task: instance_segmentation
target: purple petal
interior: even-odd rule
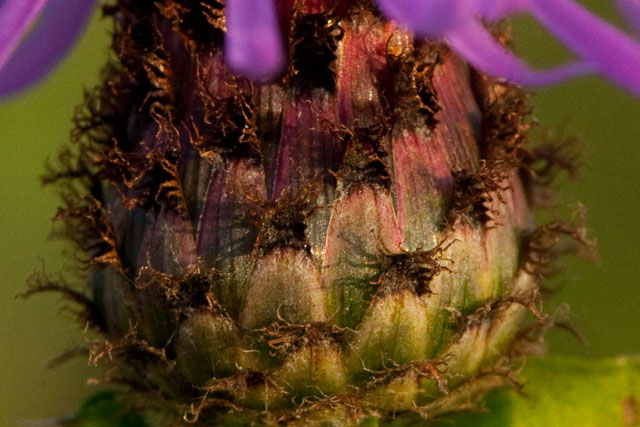
[[[523,12],[526,7],[526,0],[474,0],[475,4],[473,8],[480,16],[491,21],[500,19],[507,15]]]
[[[617,6],[618,8],[623,14],[627,20],[633,27],[637,34],[640,34],[640,0],[616,0]]]
[[[278,76],[285,67],[285,57],[280,33],[278,27],[277,16],[273,0],[226,0],[226,17],[227,31],[225,35],[225,53],[227,64],[233,72],[250,77],[258,81],[268,81]]]
[[[96,0],[41,0],[37,1],[17,0],[6,0],[2,7],[0,19],[0,25],[5,26],[5,14],[4,10],[18,7],[23,8],[22,3],[46,5],[33,29],[17,47],[4,66],[0,63],[0,96],[6,96],[34,83],[46,74],[62,59],[85,28],[92,13]],[[0,34],[0,45],[4,51],[4,41]],[[29,28],[27,24],[20,27],[22,31]],[[38,14],[31,14],[31,21]],[[12,21],[6,21],[8,25]]]
[[[473,66],[486,73],[496,77],[501,77],[519,84],[531,86],[537,86],[557,83],[579,75],[594,71],[593,67],[589,64],[583,62],[566,64],[550,70],[534,70],[497,42],[479,22],[471,20],[449,33],[446,38],[450,46],[467,61]]]
[[[527,0],[497,0],[493,1],[475,0],[378,0],[379,7],[387,17],[404,24],[419,35],[438,38],[445,38],[449,45],[475,67],[495,77],[501,77],[519,84],[535,86],[557,83],[581,74],[593,71],[592,67],[585,63],[575,63],[564,65],[554,69],[538,71],[530,67],[498,43],[486,30],[479,21],[479,15],[488,18],[497,18],[507,13],[520,12],[525,10]]]
[[[593,65],[596,70],[614,82],[640,95],[640,44],[627,35],[570,0],[529,0],[529,11],[552,33],[569,48],[586,61]]]
[[[46,4],[48,0],[4,0],[0,7],[0,69],[2,69],[10,56],[16,48],[24,34],[41,11]]]
[[[465,0],[378,0],[377,2],[380,9],[389,19],[394,20],[408,26],[413,31],[418,35],[436,38],[442,37],[450,28],[459,23],[461,18],[465,12],[467,6]]]

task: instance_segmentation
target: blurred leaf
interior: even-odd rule
[[[553,357],[546,359],[533,359],[528,361],[525,369],[519,378],[524,386],[523,395],[507,390],[499,390],[492,393],[486,399],[487,412],[480,414],[464,414],[440,420],[438,426],[511,427],[554,427],[577,426],[586,427],[621,426],[625,427],[640,426],[640,358],[623,357],[614,359],[586,360]]]
[[[137,413],[132,409],[124,405],[118,397],[118,393],[114,391],[104,391],[96,394],[91,397],[82,405],[77,414],[71,422],[63,425],[73,427],[148,427],[143,415]]]

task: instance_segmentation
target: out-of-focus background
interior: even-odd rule
[[[85,382],[94,373],[82,357],[54,369],[46,368],[47,362],[65,349],[82,342],[82,330],[62,308],[58,297],[52,295],[36,296],[26,301],[15,299],[16,294],[25,289],[27,277],[36,270],[54,274],[65,266],[64,243],[50,240],[51,223],[58,201],[51,189],[41,188],[40,179],[47,159],[55,160],[57,151],[68,139],[74,107],[82,100],[83,89],[94,85],[108,53],[109,23],[96,15],[89,30],[69,58],[47,80],[28,92],[0,102],[0,426],[25,425],[24,421],[71,413],[92,389]],[[564,211],[570,211],[579,200],[587,207],[590,235],[598,240],[600,262],[594,265],[568,258],[562,261],[563,272],[551,282],[559,290],[548,307],[564,301],[571,305],[573,324],[587,340],[584,346],[565,332],[553,330],[547,335],[551,352],[588,358],[640,353],[640,101],[594,76],[538,91],[532,99],[541,127],[556,135],[575,136],[580,139],[581,164],[579,180],[563,184],[559,198],[565,202]],[[530,19],[518,18],[513,22],[517,50],[536,65],[550,65],[567,58],[567,53]],[[596,13],[622,26],[609,1],[591,0],[582,2]]]

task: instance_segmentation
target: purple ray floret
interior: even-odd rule
[[[640,0],[616,0],[618,8],[626,18],[633,27],[636,33],[640,35]]]
[[[0,96],[5,97],[36,82],[49,72],[68,51],[85,27],[95,5],[96,0],[0,0]]]
[[[386,16],[407,26],[421,36],[444,40],[473,66],[491,75],[529,86],[552,84],[586,73],[596,72],[640,96],[640,43],[588,11],[573,0],[377,0],[380,8]],[[0,0],[0,96],[6,96],[33,83],[50,71],[66,52],[80,33],[91,13],[95,0]],[[267,81],[279,75],[285,66],[285,54],[279,31],[274,0],[226,0],[226,59],[232,70],[258,81]],[[483,26],[481,19],[492,21],[516,13],[529,13],[578,56],[576,62],[562,65],[549,70],[535,70],[498,43]],[[640,0],[616,0],[619,7],[640,33]]]
[[[264,81],[271,79],[281,73],[285,65],[285,56],[278,26],[276,11],[273,0],[226,0],[226,17],[227,31],[225,35],[225,52],[227,64],[236,73],[249,76],[255,80]]]
[[[377,0],[379,7],[388,18],[404,24],[420,36],[442,40],[475,67],[491,75],[529,86],[537,86],[557,83],[585,73],[597,73],[640,96],[640,43],[628,35],[588,11],[573,0]],[[227,0],[227,60],[234,71],[262,81],[271,79],[281,73],[285,63],[273,0]],[[538,70],[531,67],[497,42],[485,28],[481,20],[494,21],[515,13],[529,13],[577,56],[575,62],[560,65],[552,69]],[[616,0],[631,22],[640,29],[640,0]]]
[[[0,69],[2,69],[11,55],[16,49],[23,35],[28,29],[37,16],[38,16],[46,4],[47,0],[37,0],[33,1],[21,0],[4,0],[0,5]]]
[[[640,43],[597,17],[570,0],[530,0],[528,10],[544,26],[580,58],[587,63],[592,65],[596,71],[605,76],[615,83],[632,91],[640,96]]]
[[[470,1],[462,0],[378,0],[381,10],[390,18],[409,26],[418,35],[447,40],[450,46],[475,67],[489,74],[526,85],[533,86],[555,83],[593,69],[587,64],[581,63],[571,64],[551,70],[540,71],[532,69],[496,41],[484,27],[480,21],[480,11],[492,17],[499,16],[503,13],[523,10],[523,1],[511,3],[497,1],[488,8],[485,0]],[[424,4],[432,4],[427,8]]]
[[[444,40],[471,64],[481,70],[497,77],[502,77],[517,83],[532,86],[549,84],[562,81],[580,74],[592,72],[600,73],[619,85],[640,96],[640,43],[586,10],[572,0],[452,0],[446,2],[447,7],[424,7],[425,2],[436,4],[437,0],[378,0],[381,10],[391,18],[400,21],[417,33]],[[535,70],[524,63],[497,43],[484,28],[480,19],[496,20],[506,15],[523,12],[530,13],[560,41],[575,53],[578,58],[577,62],[563,65],[549,70]]]
[[[381,10],[387,17],[410,27],[419,36],[438,38],[450,31],[453,28],[457,28],[464,24],[468,17],[467,11],[463,6],[463,2],[456,0],[380,0],[378,3]]]

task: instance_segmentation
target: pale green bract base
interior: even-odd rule
[[[640,357],[626,357],[589,361],[558,357],[531,359],[517,379],[525,386],[520,393],[514,390],[502,389],[489,394],[485,403],[486,412],[474,412],[444,417],[433,424],[437,426],[516,427],[539,427],[571,426],[592,427],[615,426],[630,427],[640,425]],[[103,392],[88,400],[78,412],[73,422],[63,426],[84,427],[144,427],[155,423],[145,423],[140,416],[124,409],[117,401],[115,393]],[[395,426],[424,425],[425,420],[404,418],[395,422],[386,422],[370,416],[360,426]],[[242,423],[235,424],[230,418],[229,425],[242,425]]]

